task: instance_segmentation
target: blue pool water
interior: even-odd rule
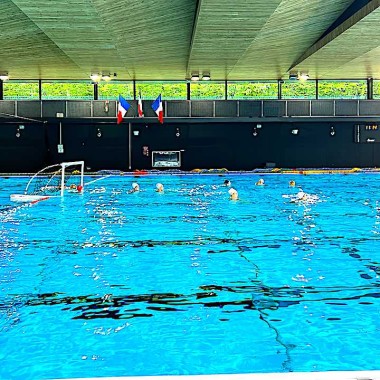
[[[9,202],[9,194],[23,192],[27,178],[0,178],[0,363],[0,379],[40,379],[74,377],[270,372],[349,370],[379,370],[380,286],[380,176],[367,174],[335,175],[266,175],[264,187],[255,186],[258,175],[203,175],[122,177],[109,177],[86,186],[84,195],[68,194],[62,199],[51,199],[29,206],[16,207]],[[308,193],[317,195],[320,201],[310,204],[291,203],[286,196],[298,191],[287,186],[292,178]],[[227,177],[239,193],[240,201],[230,201],[227,188],[221,185]],[[141,193],[127,194],[133,181],[140,183]],[[166,186],[163,195],[154,191],[157,181]]]

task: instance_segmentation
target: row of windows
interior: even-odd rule
[[[366,99],[368,92],[368,82],[364,80],[336,81],[327,80],[289,81],[284,82],[274,81],[230,82],[213,81],[209,82],[190,82],[188,91],[188,82],[127,82],[116,81],[100,83],[97,86],[97,100],[115,100],[120,95],[128,99],[135,99],[140,92],[143,100],[153,100],[161,93],[163,100],[184,100],[188,99],[195,100],[213,99],[220,100],[237,100],[280,99]],[[95,99],[94,83],[79,82],[27,81],[8,81],[3,83],[3,100],[35,99],[52,100],[80,99],[88,100]],[[380,81],[374,79],[372,91],[374,99],[380,99]]]

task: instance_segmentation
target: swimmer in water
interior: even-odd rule
[[[132,183],[132,189],[127,192],[130,193],[138,192],[140,191],[140,187],[139,186],[137,183]]]
[[[295,187],[296,185],[295,181],[294,180],[290,180],[292,181],[289,181],[289,187]]]
[[[156,191],[159,192],[163,192],[164,190],[164,186],[162,185],[164,184],[158,183],[156,185]]]
[[[257,186],[263,186],[264,184],[264,180],[263,179],[259,179],[256,183]]]
[[[300,189],[300,190],[296,195],[296,200],[299,201],[306,201],[308,199],[308,195],[302,191],[302,189]]]
[[[293,203],[312,204],[319,202],[319,198],[317,195],[305,193],[300,187],[298,193],[294,196],[292,197],[291,202]]]
[[[237,190],[233,189],[235,188],[230,188],[228,192],[230,195],[230,200],[238,200],[238,194]]]
[[[71,184],[68,189],[69,192],[76,192],[81,193],[83,189],[83,186],[74,184]]]

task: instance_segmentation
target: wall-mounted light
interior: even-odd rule
[[[290,73],[289,76],[289,80],[297,80],[298,78],[298,73]]]
[[[176,132],[175,135],[177,138],[180,137],[180,129],[178,128],[176,128]]]
[[[202,80],[208,81],[211,80],[211,77],[209,72],[204,72],[202,76]]]
[[[9,76],[7,72],[3,72],[5,73],[0,73],[0,79],[1,81],[5,81],[9,80]]]
[[[261,129],[262,127],[262,125],[261,124],[257,124],[256,127],[257,129]]]
[[[140,134],[139,130],[134,130],[133,133],[134,136],[139,136],[139,132]]]
[[[96,136],[99,138],[103,137],[102,136],[102,132],[100,128],[99,129],[98,127]]]
[[[330,130],[330,136],[335,136],[336,132],[333,125],[332,127],[331,125]]]
[[[299,134],[299,130],[297,129],[292,129],[291,133],[294,135],[298,135]]]
[[[258,136],[258,132],[256,127],[254,127],[253,130],[252,134],[254,137]]]
[[[192,73],[191,77],[191,81],[199,81],[200,78],[199,73]]]

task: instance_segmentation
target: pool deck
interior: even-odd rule
[[[159,170],[155,169],[127,171],[115,170],[85,171],[83,175],[96,177],[113,176],[135,176],[138,177],[143,176],[178,175],[205,175],[209,174],[216,175],[255,175],[278,174],[298,175],[319,174],[356,174],[360,173],[371,174],[380,174],[380,168],[292,168],[256,168],[258,169],[235,171],[230,171],[226,169],[196,169],[189,171],[184,171],[179,169]],[[37,173],[5,173],[0,173],[0,177],[31,177]],[[47,176],[52,173],[41,173],[40,176]]]
[[[106,380],[380,380],[380,371],[330,371],[328,372],[303,372],[281,373],[246,374],[204,375],[164,376],[159,376],[115,377],[89,378],[78,378],[64,379],[67,380],[93,380],[97,379]]]

